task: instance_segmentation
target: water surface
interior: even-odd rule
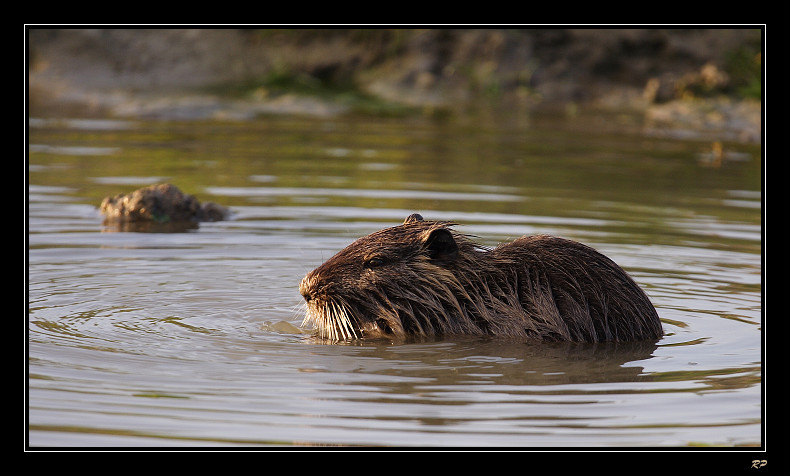
[[[760,146],[723,143],[731,158],[719,164],[709,162],[710,140],[701,138],[674,139],[647,133],[638,118],[626,115],[587,114],[573,118],[512,112],[440,119],[348,117],[337,118],[267,117],[246,121],[173,121],[30,117],[28,207],[28,443],[32,446],[132,446],[343,445],[459,447],[623,447],[752,446],[761,444],[762,243]],[[526,234],[547,233],[584,241],[616,260],[646,291],[660,312],[666,336],[655,344],[529,344],[492,339],[459,338],[394,345],[378,342],[326,346],[298,327],[304,317],[297,285],[302,276],[361,235],[398,223],[415,211],[430,219],[452,220],[488,246]],[[233,217],[183,233],[134,233],[103,226],[97,207],[103,197],[167,180],[187,192],[231,207]]]

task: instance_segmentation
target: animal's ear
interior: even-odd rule
[[[423,221],[423,217],[419,214],[415,213],[408,216],[403,223],[404,224],[415,222],[419,222]]]
[[[452,262],[458,257],[458,246],[450,231],[447,229],[440,228],[431,231],[425,240],[424,245],[428,255],[431,260],[445,262]]]

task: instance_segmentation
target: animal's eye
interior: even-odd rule
[[[379,257],[373,257],[366,260],[365,261],[364,265],[368,268],[373,268],[381,266],[385,264],[385,260],[383,258]]]

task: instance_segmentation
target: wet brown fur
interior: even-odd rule
[[[336,340],[384,337],[394,339],[451,335],[484,335],[529,338],[539,340],[590,342],[656,340],[663,334],[658,314],[646,295],[622,268],[596,250],[575,241],[545,235],[527,236],[487,250],[451,228],[453,222],[423,221],[419,215],[412,215],[401,225],[381,230],[357,240],[308,274],[299,285],[308,310],[303,324],[313,324],[321,337]]]

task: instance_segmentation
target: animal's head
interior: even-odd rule
[[[408,335],[434,335],[438,333],[430,317],[446,312],[447,306],[458,306],[453,289],[459,287],[451,269],[468,242],[450,229],[452,222],[426,221],[418,214],[412,214],[401,225],[384,229],[358,239],[307,275],[300,283],[300,291],[306,302],[307,311],[303,324],[313,324],[321,337],[336,340],[359,338],[402,338]]]

